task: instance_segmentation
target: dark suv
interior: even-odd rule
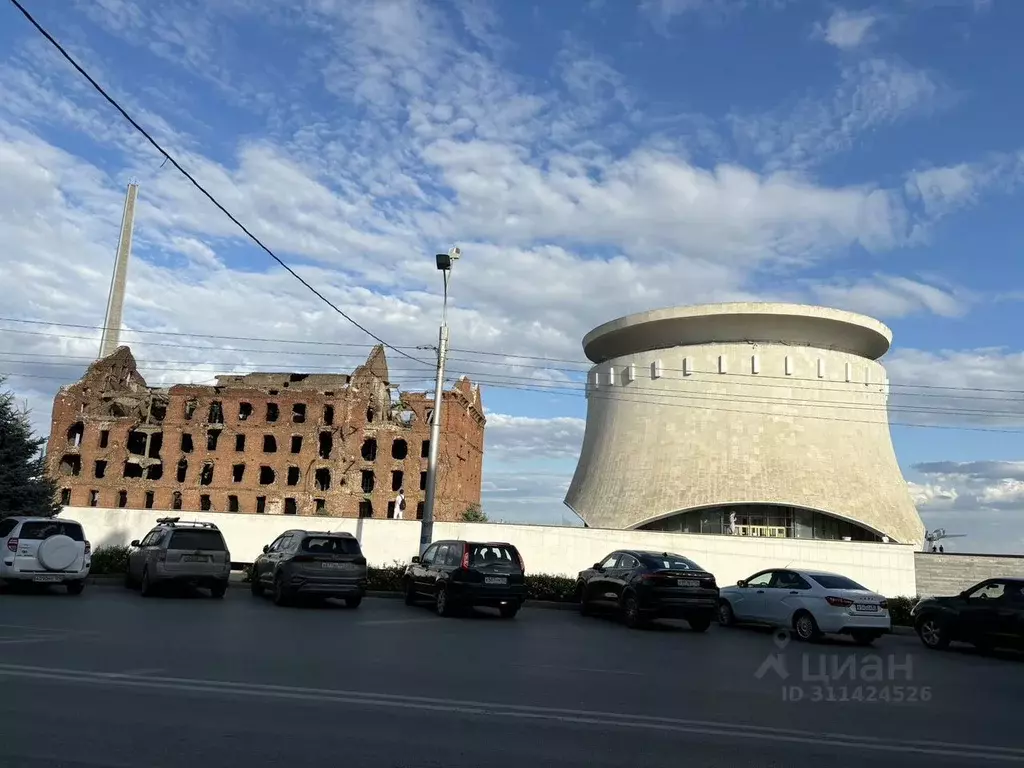
[[[252,566],[251,589],[253,595],[260,596],[269,588],[277,605],[289,605],[296,597],[331,598],[342,598],[350,609],[360,605],[367,589],[367,563],[356,538],[347,532],[320,532],[289,529],[264,549]]]
[[[930,597],[920,600],[913,608],[911,614],[916,631],[927,648],[944,649],[953,641],[967,642],[984,651],[1000,648],[1014,648],[1024,650],[1024,578],[992,578],[979,583],[955,596]]]
[[[526,598],[525,572],[523,561],[517,549],[512,544],[501,542],[469,542],[457,540],[437,542],[428,547],[421,557],[413,557],[404,577],[405,603],[410,606],[420,600],[431,600],[439,616],[450,616],[459,608],[482,606],[497,608],[503,618],[513,618],[518,612]]]

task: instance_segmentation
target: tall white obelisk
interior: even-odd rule
[[[100,351],[101,359],[113,353],[118,347],[120,334],[129,260],[131,252],[135,209],[138,187],[137,182],[131,182],[128,186],[124,208],[120,238],[114,268],[103,329]]]

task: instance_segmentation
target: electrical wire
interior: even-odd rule
[[[73,66],[108,103],[112,106],[169,162],[198,190],[258,246],[293,277],[338,314],[354,326],[387,348],[422,365],[427,363],[390,344],[350,316],[303,278],[278,256],[244,225],[191,175],[179,164],[177,160],[154,139],[67,51],[33,16],[18,0],[10,0],[35,29],[58,51],[65,60]]]

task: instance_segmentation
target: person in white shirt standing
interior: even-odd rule
[[[394,510],[393,519],[399,520],[403,519],[406,503],[404,493],[404,489],[399,489],[394,505]]]

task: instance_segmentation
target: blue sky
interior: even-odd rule
[[[1024,551],[1024,355],[1020,347],[1024,268],[1018,254],[1023,231],[1019,29],[1024,28],[1024,5],[1011,1],[895,0],[883,4],[724,0],[568,1],[558,3],[384,0],[244,0],[149,2],[94,0],[56,4],[25,0],[26,5],[152,134],[264,241],[348,313],[396,346],[433,344],[441,296],[431,254],[458,242],[466,254],[453,281],[452,370],[481,380],[489,413],[484,506],[492,518],[568,523],[572,515],[560,505],[582,439],[581,336],[612,317],[661,306],[728,300],[789,300],[843,307],[877,316],[894,330],[894,349],[885,359],[901,404],[936,409],[891,417],[928,426],[893,428],[897,454],[927,525],[972,534],[950,546],[979,551]],[[99,325],[102,319],[125,183],[133,177],[142,185],[125,325],[148,381],[166,383],[255,368],[349,369],[367,352],[369,341],[277,268],[131,130],[9,5],[0,15],[0,233],[0,283],[10,286],[1,315],[48,325],[0,322],[0,367],[45,431],[51,395],[95,353],[98,332],[59,324]],[[396,379],[423,389],[430,371],[391,354]],[[203,339],[199,333],[267,340],[243,342]]]

